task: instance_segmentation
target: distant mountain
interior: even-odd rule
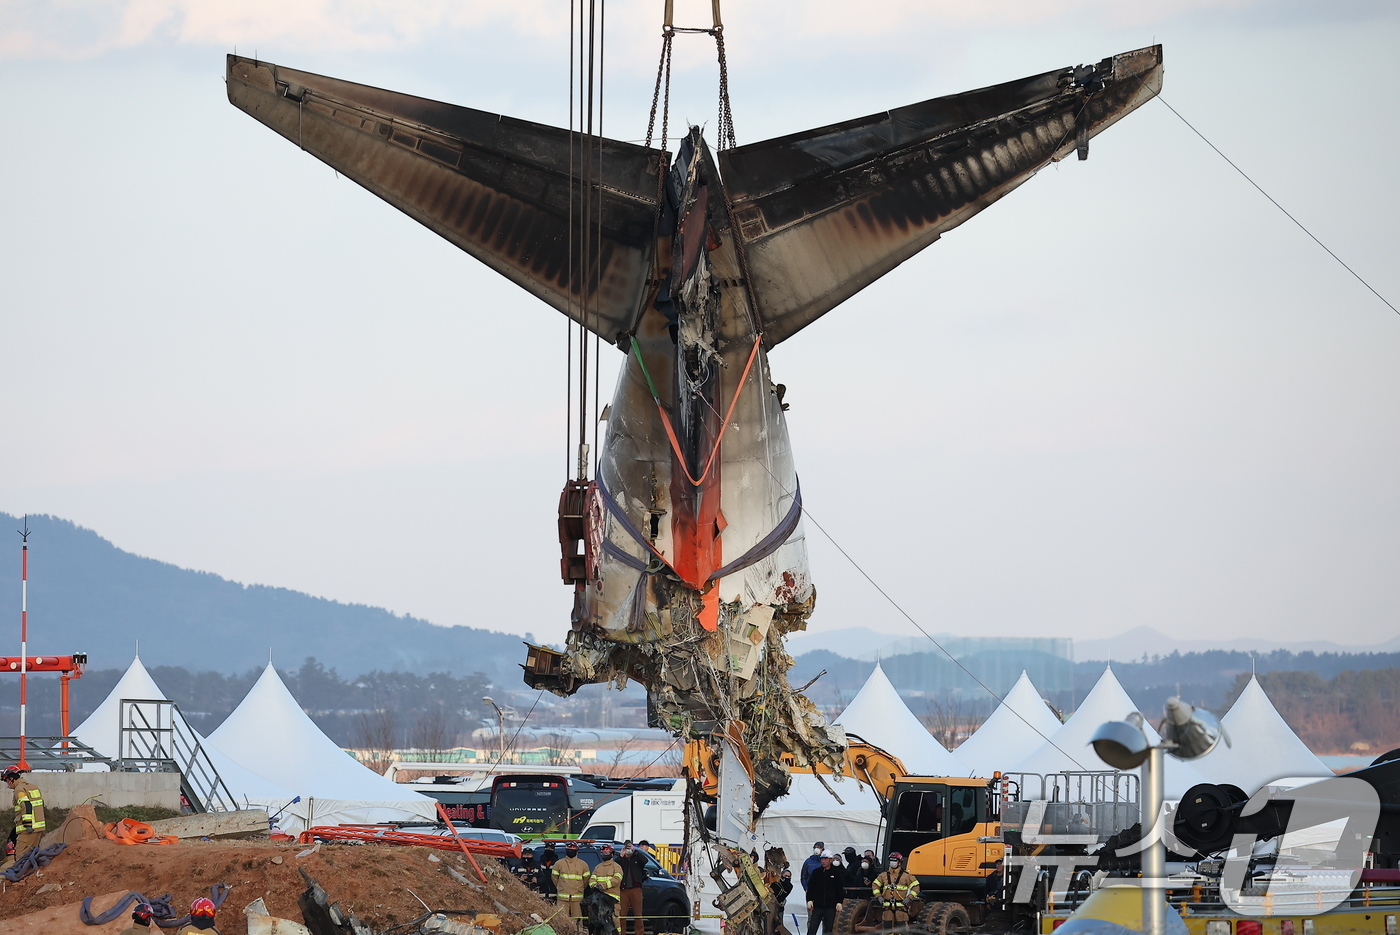
[[[1115,637],[1074,641],[1074,651],[1076,660],[1125,661],[1139,660],[1144,656],[1166,656],[1174,652],[1187,653],[1202,653],[1214,651],[1268,653],[1279,649],[1291,653],[1390,653],[1400,651],[1400,635],[1385,642],[1362,646],[1346,645],[1326,640],[1286,641],[1264,638],[1240,638],[1224,640],[1186,639],[1166,635],[1148,627],[1138,627]]]
[[[1078,661],[1134,661],[1146,656],[1166,656],[1172,653],[1239,652],[1267,653],[1280,650],[1292,653],[1400,653],[1400,635],[1375,644],[1362,646],[1345,645],[1325,640],[1285,641],[1263,638],[1241,638],[1225,640],[1185,639],[1167,635],[1148,627],[1139,627],[1113,637],[1073,641],[1073,658]],[[849,627],[831,630],[798,632],[786,640],[790,653],[795,656],[822,650],[850,659],[872,662],[879,658],[935,651],[926,637],[883,633],[863,627]],[[965,654],[954,646],[968,638],[951,634],[937,634],[937,639],[960,658]]]
[[[849,659],[874,658],[874,654],[884,647],[905,639],[902,635],[878,632],[864,627],[851,627],[825,631],[800,631],[787,637],[788,652],[795,656],[818,651],[826,651]]]
[[[286,589],[244,584],[125,552],[92,531],[52,516],[30,516],[30,650],[32,654],[88,652],[92,668],[126,667],[137,640],[147,665],[167,665],[234,673],[267,663],[269,649],[279,667],[296,667],[309,655],[346,676],[377,670],[480,672],[499,684],[516,686],[523,649],[520,637],[484,629],[439,626],[380,608],[335,602]],[[0,562],[1,652],[18,653],[19,555]],[[0,513],[0,528],[16,529],[21,519]],[[11,536],[6,547],[18,552],[18,537]]]

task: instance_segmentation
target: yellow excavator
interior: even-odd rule
[[[953,935],[983,923],[988,912],[988,881],[1006,852],[1001,835],[1000,807],[1002,778],[911,776],[898,757],[854,735],[848,735],[848,746],[839,773],[870,786],[880,802],[885,821],[880,859],[883,866],[890,852],[903,854],[905,869],[920,880],[920,899],[909,907],[909,928],[937,935]],[[707,741],[693,740],[686,747],[684,771],[706,796],[718,794],[719,757]],[[836,935],[854,935],[888,929],[870,898],[853,895],[844,902],[836,920]],[[810,772],[820,778],[835,772],[828,766],[802,766],[786,755],[782,761],[791,773]]]

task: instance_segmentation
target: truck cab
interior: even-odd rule
[[[999,801],[989,780],[963,777],[902,777],[895,784],[890,800],[883,853],[902,852],[905,869],[919,878],[922,891],[962,891],[981,896],[996,862],[1004,857],[1004,846],[1000,840]]]

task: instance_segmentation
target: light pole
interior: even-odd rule
[[[1210,752],[1222,738],[1229,741],[1217,719],[1209,711],[1195,708],[1173,696],[1166,704],[1166,716],[1161,725],[1162,742],[1154,746],[1146,733],[1144,716],[1134,711],[1123,721],[1107,722],[1097,729],[1090,741],[1099,757],[1108,764],[1118,769],[1142,768],[1142,808],[1141,823],[1146,847],[1142,850],[1143,928],[1145,935],[1165,935],[1165,864],[1166,847],[1160,823],[1164,800],[1164,751],[1181,760],[1195,759]]]
[[[497,765],[503,764],[505,756],[504,714],[501,708],[497,704],[491,696],[483,696],[482,701],[490,705],[496,711],[498,726],[498,745],[499,751]]]

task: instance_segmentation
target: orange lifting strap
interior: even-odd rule
[[[109,823],[104,826],[104,834],[110,840],[123,845],[136,845],[141,844],[158,845],[173,844],[179,841],[178,836],[157,834],[148,823],[126,818],[114,823]]]

